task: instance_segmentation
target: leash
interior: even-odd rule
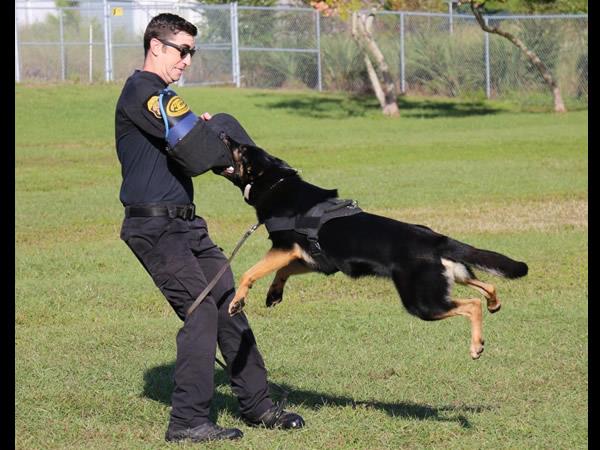
[[[187,317],[191,314],[205,298],[216,284],[227,268],[230,264],[236,253],[250,235],[263,223],[259,221],[248,230],[237,244],[228,260],[221,268],[217,274],[198,297],[190,307],[187,312]],[[272,191],[277,186],[285,180],[297,175],[297,171],[294,171],[294,174],[287,177],[283,177],[270,187],[268,191],[259,200],[263,200],[265,195]],[[245,198],[249,192],[253,183],[249,183],[246,187],[244,194]]]
[[[188,317],[193,312],[206,297],[218,281],[230,264],[236,254],[246,240],[258,229],[262,222],[258,222],[247,230],[232,252],[232,253],[228,260],[221,268],[210,283],[206,287],[190,307],[187,312]],[[277,408],[275,412],[276,417],[282,414],[285,406],[287,402],[287,398],[289,394],[287,390],[272,382],[268,383],[277,390],[281,394],[281,398],[277,403]],[[227,373],[229,373],[227,367],[219,358],[215,357],[215,360],[220,367]]]
[[[228,260],[221,268],[210,283],[206,287],[190,307],[187,312],[187,316],[193,313],[193,312],[206,297],[219,280],[227,268],[230,264],[239,249],[243,244],[258,228],[261,224],[261,222],[257,222],[257,223],[250,227],[243,236],[234,249],[231,255]]]

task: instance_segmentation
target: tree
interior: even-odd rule
[[[482,15],[482,10],[487,0],[480,1],[472,0],[464,0],[459,3],[468,3],[473,14],[482,30],[486,32],[496,34],[505,38],[521,50],[533,65],[540,73],[546,83],[549,87],[553,95],[554,101],[554,111],[559,113],[566,112],[566,108],[563,102],[559,86],[546,65],[541,60],[535,52],[531,50],[517,37],[508,32],[501,30],[498,26],[490,27],[486,22]]]
[[[488,0],[488,7],[490,6],[514,13],[540,14],[557,13],[588,13],[588,0]]]
[[[312,6],[326,16],[335,15],[346,16],[351,13],[352,21],[352,36],[361,52],[364,60],[371,85],[384,115],[399,116],[396,88],[387,63],[373,35],[372,28],[375,17],[375,8],[369,14],[360,10],[362,3],[358,0],[321,0],[317,2],[311,1]]]
[[[419,11],[440,12],[444,12],[448,10],[447,2],[442,0],[383,0],[383,9],[393,11]]]
[[[237,3],[241,6],[274,6],[277,2],[277,0],[238,0]],[[228,4],[232,2],[229,0],[196,0],[197,3],[206,4]]]
[[[375,16],[373,12],[369,14],[360,13],[356,11],[352,13],[352,35],[362,52],[371,84],[382,109],[383,115],[394,116],[399,116],[399,109],[397,103],[395,85],[388,66],[382,53],[373,37],[372,30],[373,21]],[[375,60],[379,69],[379,74],[371,62],[371,57]]]

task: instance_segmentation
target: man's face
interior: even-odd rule
[[[159,66],[160,76],[169,84],[179,80],[184,71],[191,63],[192,56],[188,53],[182,58],[180,49],[190,49],[194,48],[195,42],[193,36],[182,31],[166,39],[159,40],[162,46],[159,56]]]

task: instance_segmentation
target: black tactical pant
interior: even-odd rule
[[[222,276],[211,292],[190,316],[186,318],[186,311],[226,261],[222,252],[210,239],[205,221],[197,216],[192,220],[162,217],[132,217],[124,219],[121,236],[145,268],[177,314],[185,322],[177,335],[177,351],[172,398],[171,422],[180,427],[195,427],[207,421],[214,390],[214,368],[217,342],[227,365],[233,391],[238,398],[241,414],[255,419],[273,405],[269,395],[265,367],[250,326],[243,312],[232,317],[228,313],[228,306],[236,291],[230,267]]]

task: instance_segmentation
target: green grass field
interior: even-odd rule
[[[373,278],[354,281],[339,274],[328,277],[311,274],[291,279],[282,305],[267,310],[264,300],[270,276],[254,285],[246,309],[272,380],[290,390],[289,408],[303,414],[308,426],[297,433],[249,428],[242,423],[224,372],[217,367],[213,418],[223,425],[241,427],[246,437],[235,443],[213,443],[206,448],[309,449],[443,449],[585,449],[588,435],[587,126],[587,110],[560,115],[519,111],[505,104],[410,98],[401,100],[402,117],[395,120],[382,117],[374,101],[327,94],[189,87],[177,89],[196,113],[225,111],[237,115],[258,144],[300,169],[306,181],[339,190],[340,197],[357,199],[362,209],[410,222],[420,223],[474,245],[502,252],[530,264],[527,278],[507,282],[481,273],[481,279],[495,283],[504,308],[495,316],[484,312],[485,354],[476,362],[469,357],[469,325],[463,317],[428,323],[407,315],[390,281]],[[121,176],[114,146],[114,107],[121,86],[20,86],[16,86],[16,317],[16,448],[152,449],[169,447],[162,441],[168,419],[176,334],[181,324],[132,253],[118,238],[123,212],[118,198]],[[220,177],[208,173],[195,179],[197,209],[208,222],[212,238],[229,253],[245,230],[255,221],[253,210],[243,202],[239,190]],[[269,248],[266,232],[261,228],[245,245],[232,265],[237,278]],[[459,297],[472,291],[459,287],[454,291]]]

